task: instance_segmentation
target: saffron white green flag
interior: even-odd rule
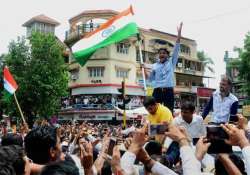
[[[87,34],[80,40],[74,45],[72,47],[73,55],[74,57],[82,66],[86,64],[87,60],[95,53],[95,51],[99,49],[114,43],[117,42],[121,41],[129,37],[138,33],[138,29],[136,24],[133,19],[133,10],[131,5],[127,10],[124,11],[113,17],[103,24],[100,27],[93,31]]]

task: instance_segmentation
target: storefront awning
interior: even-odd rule
[[[89,95],[96,94],[121,94],[118,92],[118,88],[120,87],[108,86],[98,86],[94,87],[81,87],[72,89],[72,95],[89,94]],[[133,95],[144,96],[144,92],[143,88],[140,88],[126,87],[126,94],[129,95]]]

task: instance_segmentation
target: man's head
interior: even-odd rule
[[[33,160],[34,163],[42,164],[46,164],[52,161],[55,161],[59,159],[61,155],[60,139],[59,138],[57,134],[57,129],[53,127],[49,126],[40,126],[38,127],[33,129],[29,132],[25,138],[25,149],[28,157]]]
[[[165,48],[160,48],[158,51],[160,62],[164,62],[166,59],[167,58],[168,58],[170,54],[169,55],[169,51]]]
[[[16,134],[10,133],[2,137],[1,145],[4,146],[14,145],[18,145],[22,147],[23,145],[23,140],[21,136]]]
[[[183,119],[184,120],[188,123],[191,123],[193,118],[193,114],[195,110],[195,107],[193,103],[188,101],[184,102],[181,106],[181,115]]]
[[[226,95],[228,95],[230,91],[232,86],[232,82],[230,78],[226,76],[223,76],[220,82],[220,90],[221,94]]]
[[[30,166],[29,162],[26,157],[22,148],[22,147],[15,145],[11,145],[7,146],[4,146],[0,147],[0,159],[1,157],[0,166],[0,174],[3,175],[29,175],[30,173]]]
[[[150,114],[155,114],[156,113],[158,104],[157,104],[156,100],[152,97],[148,96],[150,97],[146,97],[143,104],[144,104],[144,106]]]
[[[146,144],[145,148],[146,152],[151,156],[152,155],[162,155],[162,145],[158,142],[154,141],[150,141]]]
[[[40,175],[79,175],[79,170],[76,166],[76,165],[68,161],[63,161],[59,162],[56,162],[48,165],[44,167]]]

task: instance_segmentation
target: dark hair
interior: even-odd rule
[[[76,166],[76,165],[68,161],[59,161],[61,162],[56,162],[48,165],[44,167],[40,175],[79,175],[79,170]]]
[[[221,79],[222,80],[226,80],[229,86],[231,87],[232,85],[232,81],[230,77],[225,75],[223,75]]]
[[[161,51],[165,51],[169,56],[170,54],[170,52],[165,48],[160,48],[158,49],[158,53]]]
[[[25,138],[25,150],[27,154],[28,157],[33,160],[34,163],[43,164],[45,164],[49,162],[50,160],[50,150],[51,148],[55,148],[57,143],[57,133],[56,128],[49,126],[40,126],[33,129],[29,132]]]
[[[106,161],[105,161],[101,170],[101,174],[102,174],[106,175],[107,173],[107,175],[112,174],[111,165]]]
[[[10,145],[8,146],[4,146],[0,147],[0,159],[1,157],[0,166],[0,174],[3,175],[23,175],[25,171],[25,167],[24,152],[22,148],[22,147],[15,145]]]
[[[229,154],[229,157],[230,159],[240,171],[243,175],[246,175],[244,162],[243,161],[240,157],[232,153],[233,154]],[[224,166],[221,161],[217,158],[216,157],[215,164],[215,174],[220,175],[228,175],[228,174]]]
[[[22,147],[23,145],[23,140],[21,136],[16,134],[10,133],[7,134],[2,137],[1,145],[3,146],[16,145],[17,145]]]
[[[186,101],[182,103],[181,108],[182,112],[183,110],[187,110],[193,112],[195,111],[195,107],[193,103],[189,101]]]
[[[151,156],[152,155],[161,155],[162,153],[162,147],[160,143],[155,141],[151,141],[147,143],[145,147],[146,152]]]
[[[156,103],[156,99],[155,101],[154,97],[148,96],[146,97],[145,98],[143,104],[145,108],[149,107],[149,106],[157,104]]]

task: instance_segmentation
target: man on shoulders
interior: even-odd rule
[[[160,48],[158,51],[159,56],[156,63],[153,64],[152,72],[150,73],[149,80],[152,84],[154,89],[153,92],[153,96],[158,103],[162,103],[169,108],[171,112],[173,112],[174,106],[174,91],[173,89],[175,85],[174,82],[174,72],[176,65],[178,61],[178,56],[180,48],[180,42],[182,27],[182,23],[181,23],[177,30],[178,30],[178,33],[176,43],[173,52],[172,56],[170,58],[170,52],[165,48]]]
[[[237,116],[236,116],[238,108],[238,98],[230,92],[232,86],[232,82],[229,77],[225,76],[221,78],[220,87],[219,91],[215,91],[211,97],[207,105],[204,109],[202,116],[205,119],[207,115],[208,115],[210,111],[213,111],[212,114],[211,122],[216,123],[225,123],[231,121],[235,121],[237,120]]]

